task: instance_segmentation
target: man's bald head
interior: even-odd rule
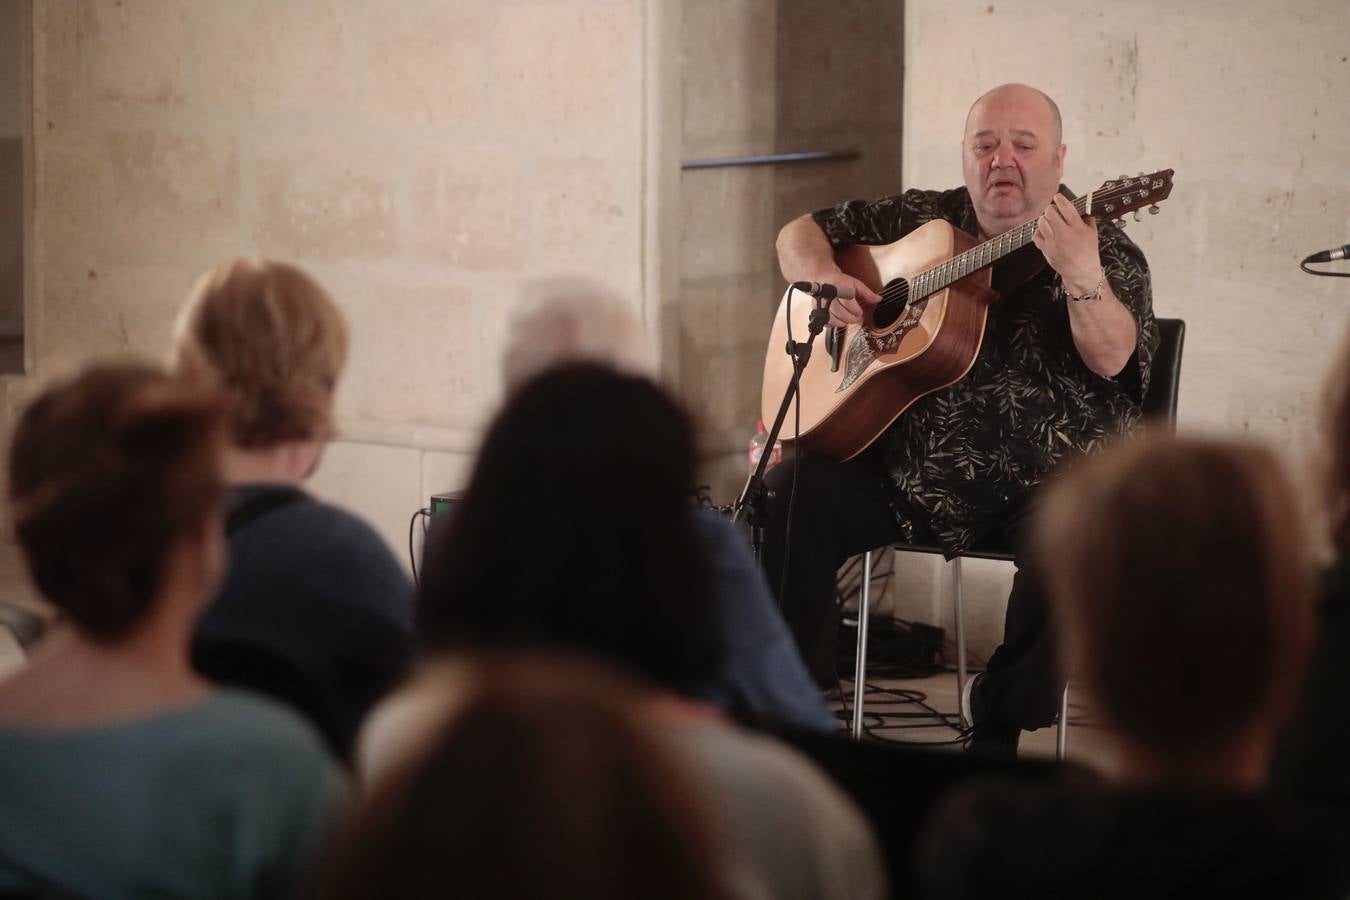
[[[988,91],[973,104],[968,114],[962,145],[963,176],[981,228],[987,236],[1000,234],[1041,214],[1059,186],[1066,152],[1058,107],[1045,93],[1023,84],[1005,84]]]
[[[1008,83],[996,87],[988,91],[976,100],[968,112],[966,126],[967,132],[972,115],[981,104],[1020,96],[1032,95],[1039,98],[1047,106],[1054,131],[1050,136],[1055,145],[1062,143],[1062,118],[1058,105],[1050,96],[1036,88],[1024,84]]]

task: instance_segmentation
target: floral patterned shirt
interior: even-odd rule
[[[1137,422],[1159,336],[1152,309],[1148,266],[1139,248],[1112,224],[1099,221],[1101,263],[1116,297],[1130,310],[1138,327],[1135,359],[1115,378],[1100,377],[1084,365],[1074,344],[1060,278],[1048,265],[990,306],[982,345],[973,367],[961,381],[920,398],[876,441],[891,486],[897,520],[910,539],[934,538],[950,556],[966,550],[991,528],[1062,460],[1091,450]],[[852,244],[889,245],[929,221],[940,218],[969,233],[977,234],[977,222],[966,188],[942,192],[914,190],[873,201],[848,201],[812,214],[835,248]],[[1038,253],[1033,246],[1018,253]]]

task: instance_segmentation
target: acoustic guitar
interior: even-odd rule
[[[790,407],[780,436],[814,452],[844,461],[860,453],[920,397],[958,381],[970,370],[980,350],[989,305],[999,296],[990,268],[1001,261],[1009,272],[1016,268],[1014,254],[1032,243],[1036,219],[982,243],[942,219],[924,224],[897,242],[881,246],[851,245],[834,254],[840,269],[862,281],[883,297],[880,303],[864,310],[863,322],[842,328],[828,327],[800,378],[800,435],[795,430],[796,410]],[[761,404],[765,421],[775,418],[792,375],[792,358],[783,351],[789,338],[805,340],[813,301],[789,288],[780,302],[768,344]],[[1152,214],[1171,193],[1173,169],[1117,179],[1072,201],[1080,214],[1115,220],[1147,206]],[[1003,284],[1004,291],[1026,278],[1012,275]],[[1032,248],[1038,270],[1044,259]]]

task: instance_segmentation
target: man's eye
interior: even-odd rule
[[[987,152],[992,149],[993,144],[977,144],[974,149],[978,152]]]
[[[1025,151],[1031,151],[1035,149],[1035,145],[1025,144],[1016,144],[1017,149]]]

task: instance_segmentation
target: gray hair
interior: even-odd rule
[[[573,362],[590,362],[608,365],[622,372],[654,378],[657,372],[655,353],[641,321],[628,302],[600,283],[580,277],[553,277],[529,282],[524,289],[524,303],[512,319],[501,362],[503,383],[508,393],[549,368]]]

